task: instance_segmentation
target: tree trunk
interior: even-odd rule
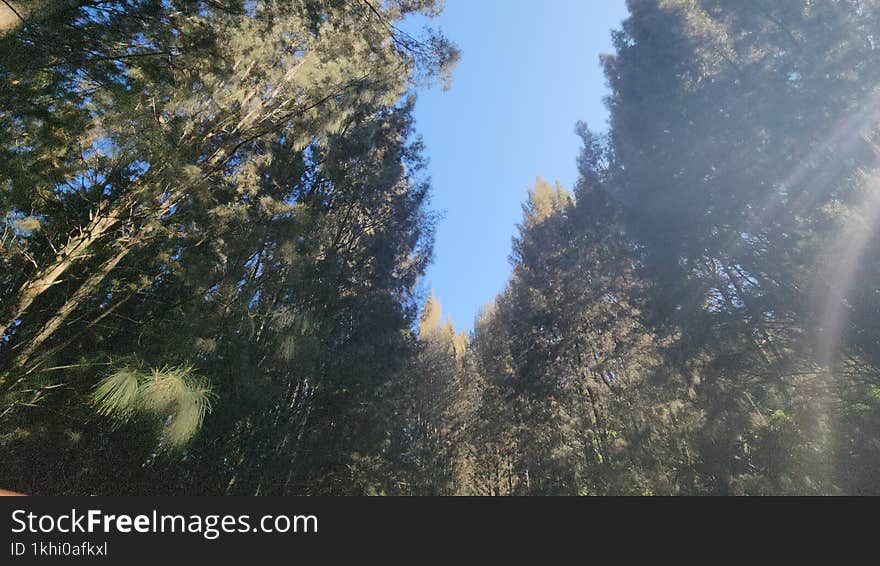
[[[87,255],[89,248],[98,240],[109,232],[118,222],[121,216],[120,212],[126,208],[127,203],[119,203],[104,213],[100,210],[94,214],[88,226],[81,230],[79,234],[70,238],[67,244],[57,252],[51,263],[40,269],[20,288],[11,311],[0,325],[0,336],[5,335],[14,324],[20,319],[35,300],[47,290],[58,282],[63,274],[81,258]]]
[[[102,265],[100,269],[91,275],[63,305],[58,309],[54,313],[36,336],[30,340],[19,355],[15,358],[14,366],[20,368],[25,366],[33,353],[47,340],[76,309],[86,299],[92,294],[106,277],[131,250],[135,247],[137,243],[129,243]]]

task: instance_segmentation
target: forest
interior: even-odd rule
[[[612,33],[614,52],[600,58],[607,82],[608,131],[572,124],[582,143],[575,186],[535,180],[512,243],[509,283],[476,317],[473,332],[461,332],[442,310],[440,298],[419,291],[438,224],[424,146],[412,121],[417,92],[429,86],[452,87],[459,49],[436,25],[441,0],[3,0],[0,21],[0,488],[42,495],[880,495],[880,0],[627,0],[628,18]],[[428,22],[418,34],[404,24],[415,16]]]

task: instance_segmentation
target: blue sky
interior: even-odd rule
[[[432,208],[444,213],[436,233],[435,258],[423,284],[426,295],[431,287],[458,328],[469,330],[480,307],[490,302],[503,288],[511,271],[508,256],[527,188],[539,176],[572,187],[576,177],[576,159],[579,143],[573,131],[576,120],[585,120],[593,130],[606,130],[607,113],[601,100],[607,91],[598,60],[598,54],[612,52],[610,33],[627,16],[623,0],[447,0],[443,15],[434,22],[462,49],[462,58],[455,70],[453,88],[445,93],[438,88],[420,92],[416,110],[416,129],[425,142],[433,188]]]

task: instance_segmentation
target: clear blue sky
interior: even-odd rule
[[[423,284],[425,292],[433,288],[446,313],[450,314],[458,328],[470,330],[479,308],[493,300],[506,284],[510,271],[508,256],[527,188],[537,176],[572,187],[576,177],[576,159],[579,142],[573,131],[576,120],[585,120],[593,130],[606,130],[607,114],[602,101],[607,91],[597,56],[612,51],[610,33],[626,16],[624,0],[446,0],[445,12],[435,23],[462,49],[462,59],[456,68],[452,89],[443,93],[439,88],[421,92],[416,107],[416,127],[425,142],[433,188],[432,208],[444,214],[437,228],[434,261]]]

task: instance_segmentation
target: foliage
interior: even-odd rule
[[[874,0],[629,0],[630,16],[613,35],[615,53],[603,57],[611,120],[607,136],[579,124],[578,181],[570,189],[538,179],[530,190],[511,253],[512,273],[506,288],[480,313],[470,336],[457,331],[432,292],[419,311],[417,286],[430,259],[434,225],[422,146],[413,129],[414,90],[432,80],[448,81],[457,50],[433,28],[414,38],[400,29],[407,16],[440,13],[434,0],[233,0],[70,0],[28,10],[0,27],[0,323],[0,485],[31,493],[523,495],[880,494],[880,239],[880,47],[880,3]]]
[[[204,378],[193,375],[192,367],[167,367],[144,373],[129,367],[122,367],[100,381],[92,394],[92,402],[99,413],[125,422],[136,416],[145,415],[154,418],[161,428],[160,447],[164,449],[179,449],[186,445],[200,429],[205,417],[211,410],[213,395]]]

